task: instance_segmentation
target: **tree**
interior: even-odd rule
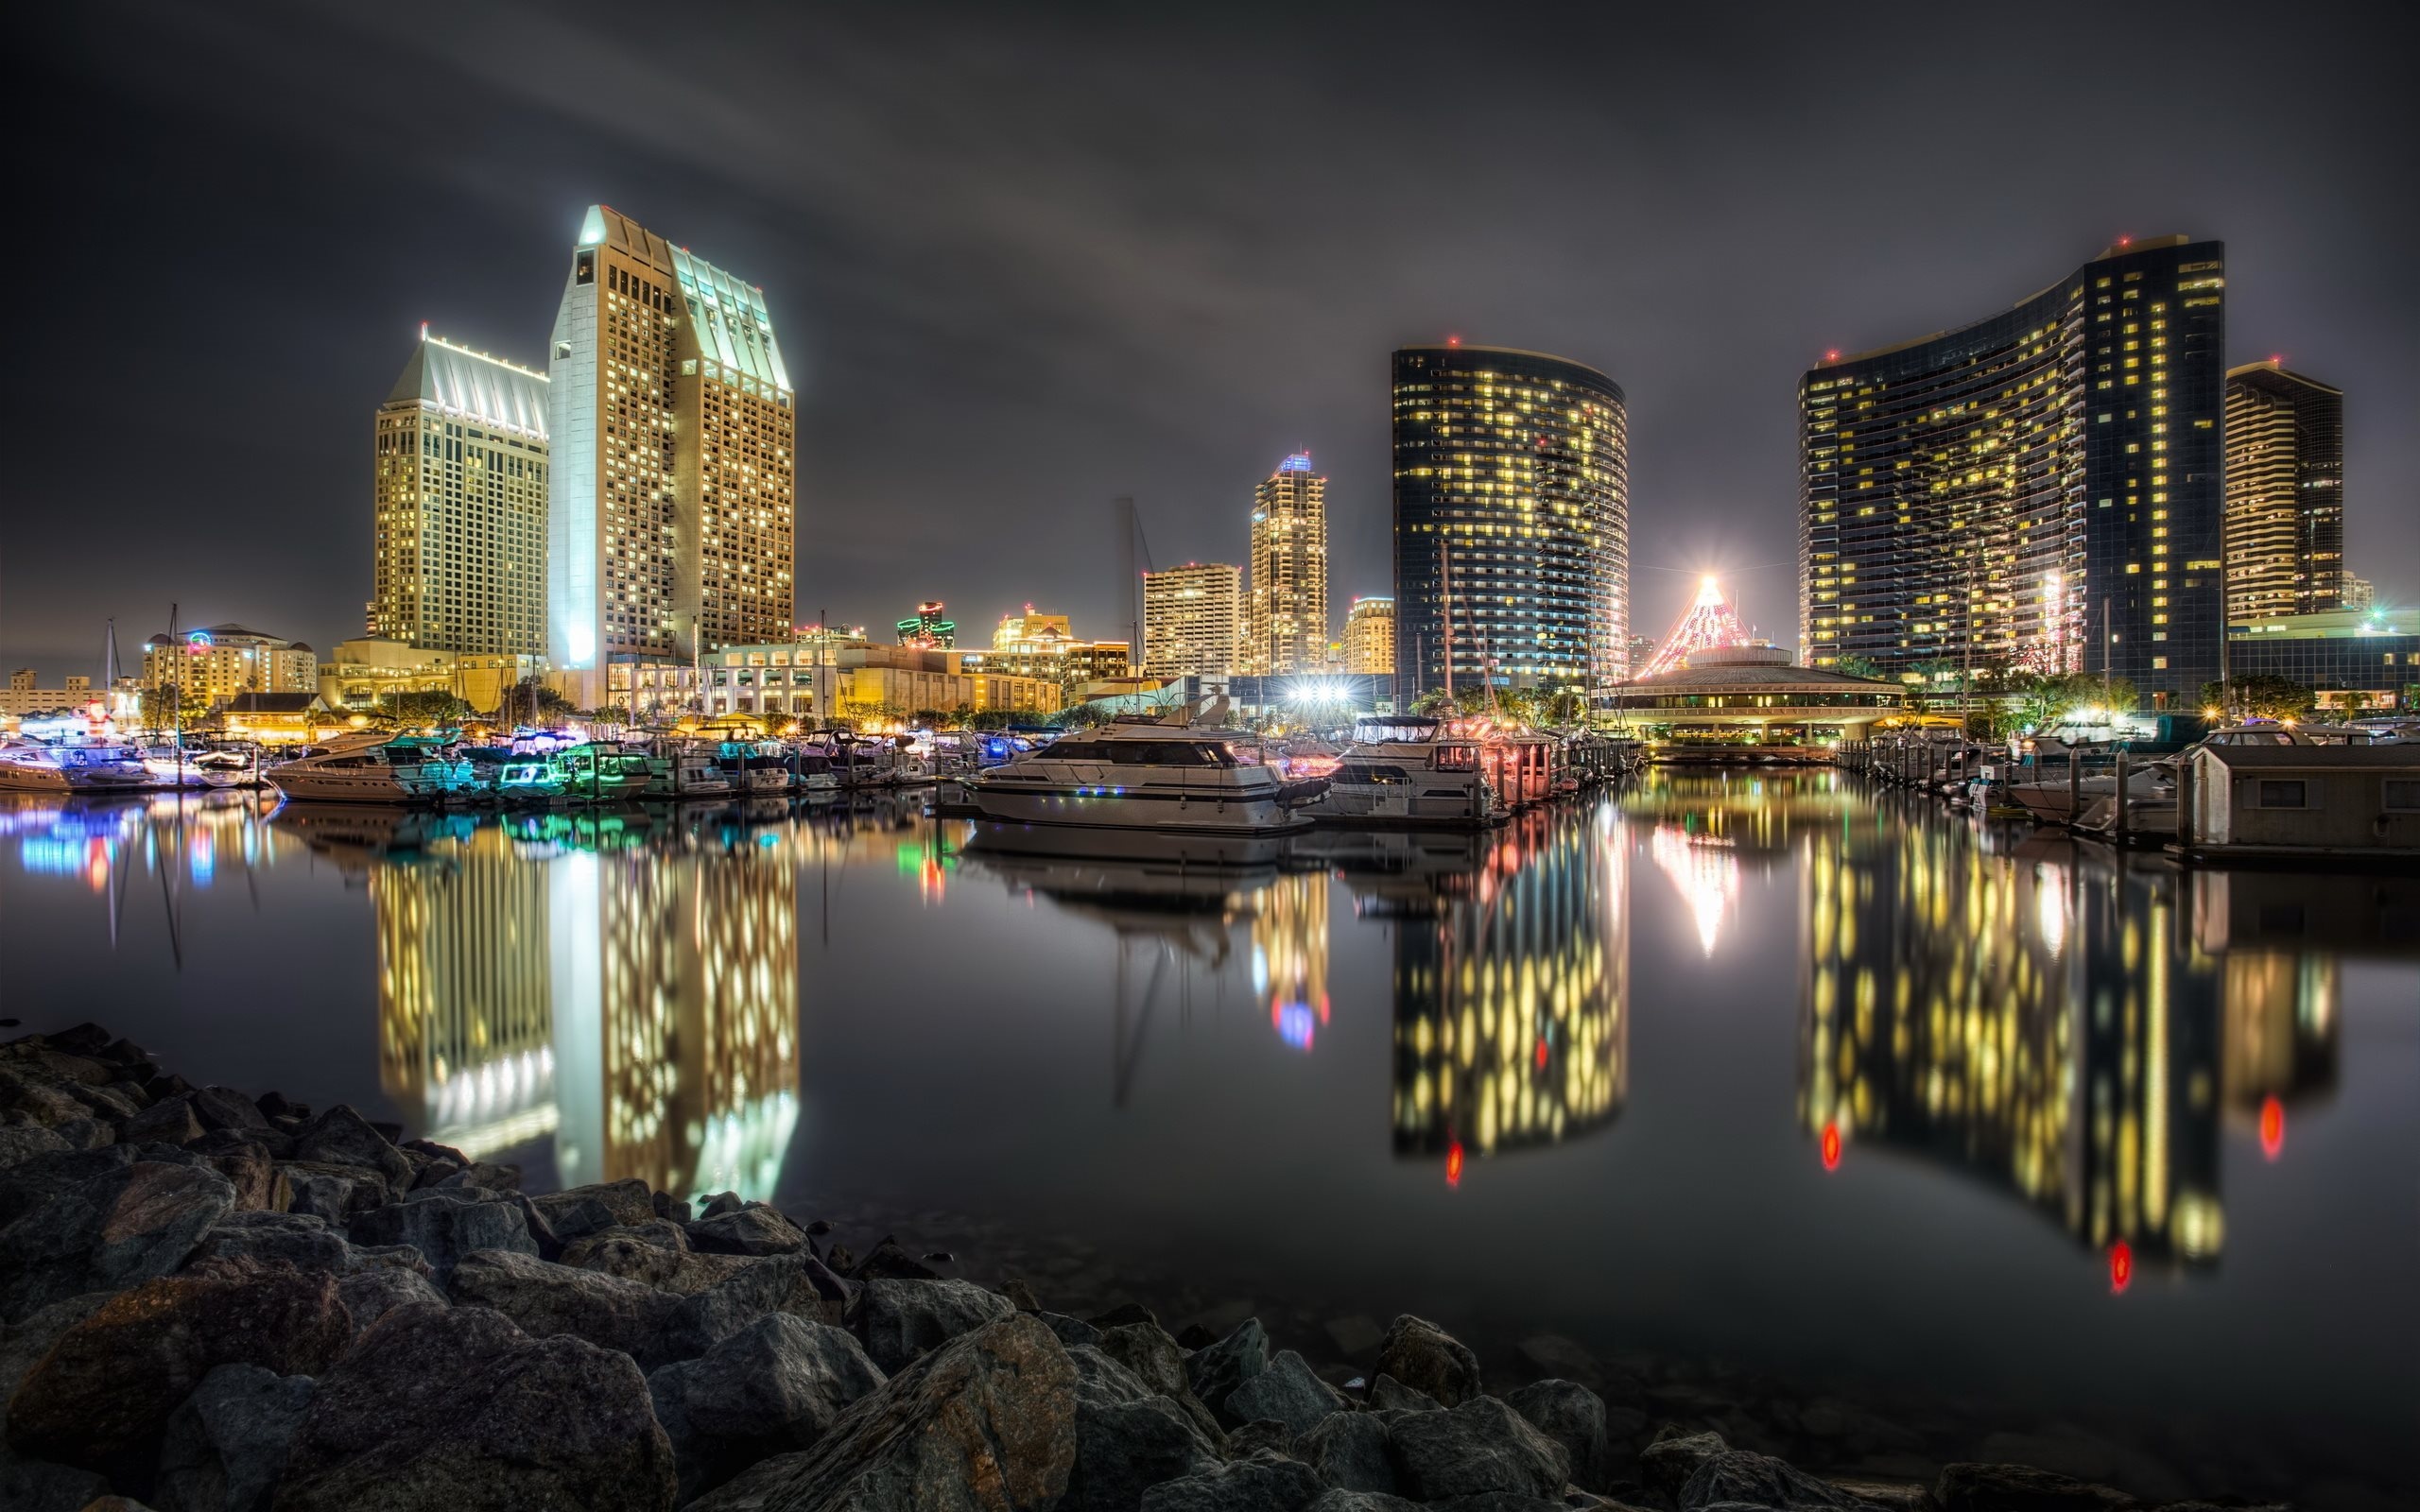
[[[459,723],[474,713],[465,701],[448,690],[390,691],[381,695],[377,702],[377,710],[401,724],[417,725]]]
[[[1849,655],[1838,659],[1834,669],[1841,675],[1877,680],[1887,680],[1886,676],[1880,665],[1870,658],[1857,655]]]
[[[2225,713],[2274,720],[2303,718],[2317,703],[2313,690],[2290,679],[2271,674],[2253,674],[2222,682],[2204,683],[2201,696],[2205,706],[2220,707]]]
[[[515,720],[530,716],[534,708],[535,722],[543,724],[569,714],[574,711],[571,701],[541,678],[531,676],[512,685],[499,713],[502,718]]]

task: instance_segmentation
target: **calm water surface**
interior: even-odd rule
[[[95,1018],[194,1078],[372,1109],[479,1155],[522,1162],[532,1186],[638,1176],[664,1187],[973,1215],[1081,1238],[1114,1262],[1198,1271],[1259,1302],[1341,1297],[1379,1318],[1412,1310],[1512,1338],[1547,1329],[1601,1347],[1701,1352],[1776,1370],[1880,1381],[2078,1414],[2175,1413],[2394,1441],[2420,1418],[2420,880],[2194,872],[1972,827],[1822,776],[1664,778],[1485,837],[1321,836],[1238,866],[994,852],[967,827],[893,811],[718,810],[490,821],[288,806],[236,796],[0,807],[0,1002],[33,1029]]]

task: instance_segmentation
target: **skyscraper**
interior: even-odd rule
[[[1310,670],[1324,664],[1329,632],[1327,536],[1324,504],[1325,477],[1314,472],[1307,453],[1284,457],[1274,472],[1256,486],[1250,530],[1250,581],[1243,651],[1245,664],[1254,671],[1281,675]]]
[[[2344,607],[2342,391],[2269,361],[2230,369],[2225,386],[2225,569],[2228,621],[2323,611]]]
[[[1344,670],[1351,674],[1392,676],[1394,670],[1395,606],[1392,597],[1370,595],[1354,599],[1346,620],[1343,640]]]
[[[1183,566],[1143,574],[1145,674],[1161,678],[1225,674],[1237,669],[1242,571],[1235,565],[1189,563]]]
[[[375,416],[373,437],[373,576],[366,620],[369,636],[429,649],[485,655],[543,656],[546,647],[547,380],[539,373],[425,335],[421,340]]]
[[[1810,665],[1829,668],[1854,658],[1891,675],[1948,676],[1996,663],[2048,673],[2087,672],[2129,679],[2157,706],[2189,701],[2220,670],[2224,247],[2173,236],[2120,243],[2009,311],[1959,329],[1846,358],[1830,357],[1801,378],[1801,635]]]
[[[1452,344],[1395,351],[1392,393],[1396,696],[1400,704],[1443,685],[1582,686],[1603,697],[1625,670],[1628,640],[1627,430],[1624,393],[1601,372],[1561,358],[1533,352]]]
[[[629,674],[613,675],[614,664],[689,659],[693,652],[787,639],[792,622],[795,524],[794,397],[760,288],[743,283],[604,206],[589,208],[551,338],[549,431],[557,448],[548,493],[548,653],[585,707],[625,695]]]

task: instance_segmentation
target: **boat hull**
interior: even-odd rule
[[[1069,788],[1015,789],[989,783],[976,785],[970,797],[985,818],[1005,823],[1074,829],[1144,831],[1210,835],[1242,835],[1295,833],[1309,828],[1310,820],[1288,809],[1276,796],[1211,798],[1179,795],[1115,794]]]

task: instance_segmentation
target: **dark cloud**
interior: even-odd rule
[[[467,344],[538,362],[581,206],[601,199],[764,286],[801,388],[802,610],[878,623],[939,594],[972,627],[1030,598],[1105,634],[1120,614],[1108,499],[1135,494],[1159,559],[1239,558],[1250,487],[1286,451],[1307,446],[1333,478],[1338,597],[1387,590],[1387,351],[1443,334],[1556,352],[1606,369],[1630,393],[1635,561],[1634,621],[1660,628],[1701,565],[1733,568],[1751,618],[1788,634],[1793,610],[1794,378],[1824,348],[1878,345],[1979,317],[2047,284],[2122,231],[2226,238],[2236,360],[2275,353],[2349,391],[2351,558],[2402,602],[2420,597],[2412,199],[2420,131],[2385,8],[2273,7],[1713,8],[1680,15],[1602,7],[587,7],[84,5],[20,17],[7,103],[20,169],[15,358],[5,378],[14,447],[0,541],[0,648],[55,669],[88,659],[105,613],[140,637],[180,599],[190,621],[237,618],[321,643],[357,632],[366,584],[369,421],[422,320]]]

